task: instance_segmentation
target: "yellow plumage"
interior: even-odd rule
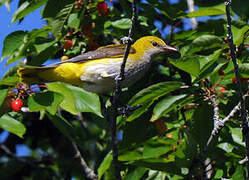
[[[27,85],[45,82],[59,81],[68,83],[75,85],[80,86],[89,91],[100,93],[104,93],[113,89],[114,85],[114,79],[119,75],[125,49],[125,45],[108,45],[110,46],[105,46],[93,51],[80,55],[76,57],[62,62],[47,66],[39,67],[26,66],[18,69],[18,74],[20,77],[20,81]],[[125,71],[125,79],[121,86],[128,86],[140,79],[150,66],[151,59],[163,52],[173,53],[179,55],[177,50],[165,44],[164,41],[159,38],[152,36],[146,36],[137,40],[131,47],[130,53],[127,60]]]

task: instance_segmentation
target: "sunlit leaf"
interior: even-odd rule
[[[13,56],[15,51],[17,51],[24,42],[24,38],[27,33],[28,32],[22,31],[15,31],[11,33],[4,39],[3,49],[2,51],[2,55],[1,59],[8,57],[9,57]]]
[[[124,180],[137,180],[142,178],[142,177],[146,172],[147,170],[148,172],[148,169],[143,167],[136,167],[138,168],[134,168],[136,169],[134,170],[128,174],[126,175]]]
[[[31,1],[26,1],[22,3],[22,4],[17,10],[14,14],[12,18],[12,23],[13,23],[18,20],[19,20],[28,14],[32,12],[46,3],[49,0],[33,0]]]
[[[98,178],[101,179],[101,178],[104,174],[110,167],[112,162],[112,154],[110,151],[105,157],[101,164],[100,165],[98,169]]]
[[[113,22],[112,21],[112,26],[116,28],[123,29],[129,29],[131,25],[131,23],[132,23],[130,19],[126,18],[122,18],[124,19],[117,20]]]
[[[165,114],[175,108],[181,108],[181,104],[184,104],[186,99],[187,94],[182,94],[184,95],[170,96],[169,96],[163,99],[158,103],[156,105],[153,110],[153,114],[150,121],[154,121],[158,119]]]
[[[0,126],[1,128],[10,132],[20,137],[24,137],[23,136],[26,131],[26,129],[24,125],[20,122],[16,120],[10,116],[6,114],[0,117]]]
[[[170,59],[170,62],[174,65],[180,69],[189,73],[194,76],[198,76],[200,71],[200,66],[199,57],[197,56],[188,56],[177,60],[174,60]]]
[[[28,105],[29,109],[31,112],[45,110],[51,113],[51,114],[55,114],[57,110],[58,106],[61,102],[63,100],[63,96],[61,94],[49,91],[45,91],[47,92],[38,93],[34,94],[28,98]]]
[[[5,99],[8,94],[8,89],[1,89],[0,92],[0,106],[1,106]]]
[[[225,9],[225,7],[223,10],[216,8],[211,7],[207,8],[203,8],[192,12],[189,12],[186,16],[190,18],[195,17],[207,16],[222,15],[226,14]]]
[[[67,84],[59,82],[55,82],[55,83],[48,84],[48,90],[56,92],[61,94],[65,97],[60,105],[60,106],[67,111],[73,114],[77,114],[77,112],[91,112],[101,117],[102,117],[101,111],[101,107],[98,95],[86,91],[81,88],[77,87]]]
[[[133,96],[129,102],[129,104],[130,106],[143,105],[143,106],[135,111],[132,115],[127,118],[127,121],[131,121],[138,117],[146,111],[153,103],[156,100],[162,96],[166,95],[166,94],[179,88],[184,84],[180,82],[163,82],[151,86],[139,92],[134,96]]]

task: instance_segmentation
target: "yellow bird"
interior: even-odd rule
[[[86,90],[97,93],[104,93],[113,90],[115,79],[120,73],[120,68],[122,63],[126,45],[110,45],[101,47],[94,51],[90,51],[65,61],[46,66],[37,67],[31,66],[20,67],[17,72],[21,82],[28,85],[49,82],[59,81],[82,87]],[[153,36],[146,36],[137,40],[131,47],[129,55],[127,59],[125,70],[125,80],[121,82],[121,87],[126,87],[134,83],[142,77],[149,68],[153,58],[162,53],[167,52],[169,56],[178,57],[180,56],[179,52],[174,48],[169,46],[160,38]]]

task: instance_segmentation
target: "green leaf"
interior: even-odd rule
[[[43,18],[53,18],[57,16],[58,16],[58,15],[62,9],[63,9],[69,4],[71,4],[75,2],[75,0],[64,0],[66,1],[58,0],[48,0],[48,2],[47,2],[45,7],[42,13]]]
[[[1,61],[4,58],[14,56],[14,54],[20,47],[24,42],[24,38],[27,33],[26,31],[16,31],[14,32],[13,32],[7,36],[4,40],[4,42],[3,47]]]
[[[123,154],[119,155],[118,160],[121,161],[134,161],[138,160],[143,159],[143,157],[142,153],[137,150],[132,150],[134,151],[125,151],[125,153],[121,153]]]
[[[196,52],[205,50],[213,48],[220,47],[222,46],[222,39],[220,37],[213,35],[204,35],[200,36],[194,40],[192,42],[189,49],[190,52],[187,53],[194,53]]]
[[[20,59],[29,55],[30,54],[34,55],[32,51],[30,50],[33,48],[33,44],[37,37],[42,37],[50,35],[48,34],[51,28],[47,26],[46,26],[41,29],[35,29],[30,32],[21,33],[21,34],[16,40],[15,36],[11,35],[11,41],[7,43],[10,47],[11,42],[14,42],[17,44],[14,44],[16,49],[15,49],[11,47],[12,51],[9,56],[10,57],[12,58],[8,59],[7,65],[12,63]],[[18,38],[22,38],[20,41]],[[24,35],[25,36],[21,36],[23,33]],[[16,43],[16,42],[18,39],[18,43]],[[8,48],[7,45],[6,48]]]
[[[47,86],[48,90],[62,94],[64,96],[63,100],[60,105],[61,108],[73,114],[77,114],[78,112],[75,105],[75,98],[73,93],[70,88],[67,87],[65,83],[59,82],[55,82],[53,83],[49,83]]]
[[[28,105],[29,109],[31,112],[45,110],[52,114],[55,114],[57,110],[58,106],[62,101],[63,100],[63,96],[61,94],[49,91],[45,91],[47,92],[38,93],[31,95],[28,99]]]
[[[57,53],[59,48],[58,47],[58,46],[53,45],[55,46],[50,46],[42,51],[32,59],[33,60],[29,62],[28,65],[37,65],[35,66],[43,64],[44,62],[50,58],[51,58]]]
[[[98,179],[102,179],[101,178],[107,170],[111,167],[112,161],[112,154],[110,151],[105,157],[101,164],[100,165],[98,169]]]
[[[199,75],[199,79],[202,79],[213,74],[213,73],[217,72],[224,63],[220,64],[217,63],[217,60],[218,62],[220,56],[222,53],[223,49],[218,49],[220,50],[217,50],[212,54],[210,56],[204,57],[206,59],[205,63],[201,58],[200,61],[201,69]]]
[[[66,7],[61,10],[57,15],[55,19],[53,21],[51,25],[52,25],[52,32],[55,36],[55,37],[59,38],[62,34],[61,34],[65,24],[66,24],[69,17],[73,9],[74,5],[74,3],[72,4],[66,5]]]
[[[1,106],[8,94],[8,89],[1,89],[0,92],[0,106]]]
[[[239,64],[239,72],[241,77],[245,78],[249,78],[249,63],[242,63],[244,64]],[[231,78],[234,77],[234,69],[232,66],[231,71],[230,69],[227,73],[226,71],[225,77],[227,78]]]
[[[186,17],[190,18],[195,17],[208,16],[221,15],[226,14],[225,10],[225,6],[223,10],[221,9],[216,8],[212,7],[207,7],[209,8],[202,8],[196,11],[191,12],[186,15]]]
[[[207,103],[203,103],[198,106],[198,107],[194,112],[194,114],[192,118],[193,119],[192,122],[191,127],[189,131],[191,132],[191,136],[193,137],[195,141],[199,143],[201,148],[202,148],[205,146],[208,139],[212,131],[213,127],[213,110],[211,106],[210,107]]]
[[[17,74],[17,70],[19,67],[24,65],[23,61],[21,61],[17,63],[18,64],[14,66],[9,68],[4,75],[2,79],[3,79],[13,76],[17,76],[16,72]],[[11,82],[13,82],[12,80]],[[14,83],[13,85],[15,85]]]
[[[242,165],[238,165],[236,168],[236,169],[233,175],[232,174],[232,178],[233,180],[246,179],[246,178],[243,174],[247,173],[245,171],[244,173],[243,166]]]
[[[199,75],[200,69],[200,64],[198,56],[193,56],[194,55],[190,56],[186,56],[180,59],[176,60],[174,58],[174,60],[169,58],[170,62],[171,63],[175,66],[182,70],[187,72],[191,74],[192,75],[197,77]]]
[[[68,19],[68,26],[70,26],[72,28],[78,28],[80,24],[80,19],[79,21],[78,14],[76,13],[72,14],[71,13]]]
[[[151,169],[156,170],[165,171],[165,169],[167,169],[167,173],[181,174],[181,170],[177,165],[175,162],[174,156],[168,156],[167,158],[163,158],[147,159],[140,160],[136,162],[136,165],[139,166],[147,167]]]
[[[144,103],[142,107],[141,107],[135,111],[129,116],[127,117],[126,121],[130,122],[131,121],[139,117],[149,109],[149,107],[154,103],[152,102],[147,102],[149,103]]]
[[[245,147],[245,143],[243,141],[242,133],[242,129],[240,128],[230,128],[231,134],[234,142],[235,142]]]
[[[156,158],[164,154],[165,154],[171,150],[172,150],[172,143],[173,145],[175,141],[171,139],[163,140],[158,140],[150,139],[145,143],[143,153],[143,158]]]
[[[222,149],[226,152],[228,153],[233,151],[232,150],[234,149],[234,146],[232,144],[224,142],[225,143],[222,143],[218,144],[218,147]]]
[[[8,10],[8,13],[10,11],[9,4],[11,1],[12,0],[0,0],[0,5],[1,7],[4,3],[5,5]]]
[[[245,26],[242,28],[238,28],[234,26],[232,26],[233,38],[234,44],[237,46],[239,46],[243,41],[245,37],[245,33],[249,31],[249,26]]]
[[[56,40],[52,40],[49,38],[50,39],[41,37],[39,38],[37,38],[35,42],[34,47],[36,48],[37,52],[38,53],[39,53],[54,45],[57,41]]]
[[[66,83],[66,87],[70,89],[73,93],[75,99],[75,103],[76,109],[80,112],[91,112],[99,116],[99,117],[103,117],[101,113],[101,106],[98,95],[84,90],[84,89],[67,84]]]
[[[178,108],[180,108],[183,104],[187,103],[185,102],[187,95],[185,94],[181,95],[173,96],[169,96],[165,98],[158,103],[156,105],[153,110],[153,114],[150,121],[152,121],[152,122],[158,119],[162,116],[164,115],[173,109]]]
[[[142,104],[153,101],[157,100],[160,97],[166,95],[166,94],[179,88],[184,85],[182,82],[171,81],[169,82],[163,82],[152,85],[147,88],[144,89],[139,92],[134,96],[133,96],[129,102],[129,105],[135,106],[136,105]]]
[[[19,79],[17,75],[13,75],[15,76],[11,76],[1,79],[0,81],[0,85],[14,86],[15,85],[19,82]]]
[[[214,179],[221,179],[223,176],[223,170],[221,169],[217,169],[217,171],[215,173]]]
[[[148,170],[147,168],[141,167],[136,167],[135,170],[134,170],[126,175],[124,179],[125,180],[140,180],[143,176]]]
[[[128,104],[131,106],[142,105],[143,105],[142,107],[138,109],[130,116],[125,120],[127,121],[131,121],[138,117],[142,114],[152,105],[154,101],[170,92],[180,88],[183,84],[184,83],[171,81],[172,82],[163,82],[156,84],[144,89],[136,94],[136,95],[132,97]]]
[[[132,23],[130,19],[128,18],[122,18],[122,19],[114,21],[113,23],[112,21],[112,26],[116,28],[123,29],[129,29],[130,28]]]
[[[16,120],[10,116],[6,114],[4,114],[4,115],[0,117],[0,126],[1,128],[10,132],[22,138],[24,134],[26,131],[26,129],[24,125],[20,122]]]
[[[16,21],[21,19],[28,14],[32,12],[43,5],[44,4],[49,0],[33,0],[31,1],[26,1],[21,4],[21,5],[14,14],[12,18],[12,21],[10,22],[14,23]]]
[[[101,106],[100,104],[98,95],[95,94],[84,90],[81,88],[70,85],[65,83],[59,82],[54,82],[56,83],[52,83],[48,84],[48,89],[51,91],[57,92],[63,95],[65,97],[60,105],[60,106],[67,111],[73,114],[77,114],[77,112],[91,112],[101,117],[103,117],[101,113]]]

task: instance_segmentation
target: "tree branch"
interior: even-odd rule
[[[31,157],[26,158],[17,156],[12,152],[10,150],[5,144],[1,143],[0,145],[0,149],[5,153],[7,157],[14,159],[19,162],[27,165],[32,168],[41,170],[45,170],[47,171],[57,179],[59,179],[58,175],[50,168],[48,166],[42,167],[44,166],[40,166],[40,164],[52,164],[52,156],[47,155],[42,157],[38,159],[35,159]]]
[[[72,142],[73,147],[76,153],[75,157],[79,159],[80,161],[80,163],[83,169],[85,174],[86,174],[86,177],[92,180],[97,180],[98,178],[98,177],[90,167],[89,169],[89,167],[81,154],[80,149],[79,151],[78,147],[75,142]]]
[[[233,36],[231,28],[231,23],[230,6],[232,2],[232,0],[227,0],[225,3],[226,7],[227,25],[228,32],[227,36],[230,49],[231,56],[234,66],[235,73],[237,86],[237,91],[240,102],[240,113],[242,121],[242,129],[243,137],[245,141],[246,149],[246,153],[247,159],[249,156],[249,129],[248,118],[244,100],[243,97],[241,85],[239,71],[238,64],[236,60],[236,57],[235,46],[233,42]],[[247,170],[249,173],[249,164],[247,161]]]
[[[219,110],[217,101],[215,95],[211,95],[209,98],[212,103],[214,111],[214,115],[213,118],[214,122],[214,126],[210,136],[205,146],[198,156],[193,160],[190,166],[189,177],[190,178],[192,174],[195,164],[198,164],[205,155],[207,151],[209,146],[215,137],[217,135],[218,135],[221,130],[225,125],[225,123],[231,119],[241,108],[241,103],[239,102],[230,112],[225,118],[221,119],[219,116]],[[242,97],[244,101],[249,95],[249,91]]]
[[[113,114],[113,118],[110,122],[112,123],[110,123],[112,134],[112,146],[113,160],[115,172],[115,176],[116,180],[121,180],[120,171],[118,160],[118,150],[117,146],[118,140],[117,141],[116,122],[119,113],[118,110],[118,104],[120,96],[121,90],[121,83],[125,78],[125,67],[126,63],[130,50],[130,49],[132,42],[132,37],[134,33],[135,26],[137,18],[137,10],[136,6],[137,0],[133,0],[132,19],[132,25],[130,29],[129,30],[128,38],[123,38],[123,40],[125,40],[127,44],[125,51],[123,60],[122,64],[120,68],[120,72],[119,76],[115,79],[115,87],[113,97],[111,101],[114,110]]]

